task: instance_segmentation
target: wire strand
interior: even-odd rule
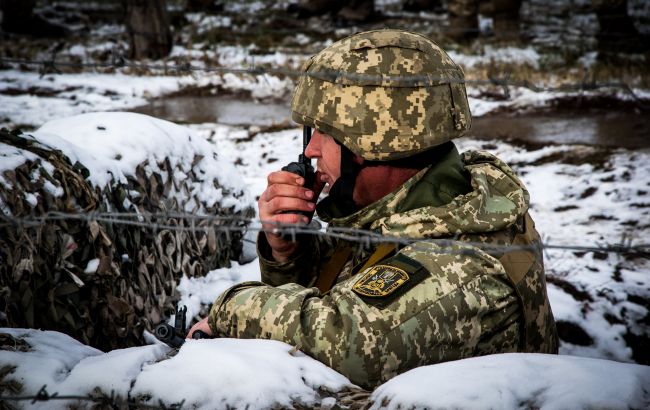
[[[235,233],[244,234],[248,232],[266,232],[294,238],[300,235],[322,236],[362,244],[368,246],[381,243],[393,243],[399,245],[431,248],[425,242],[433,244],[442,251],[450,253],[466,253],[473,247],[488,252],[503,252],[513,250],[539,250],[538,245],[507,245],[493,244],[477,241],[458,240],[458,236],[439,238],[384,235],[371,230],[348,227],[328,226],[326,230],[318,226],[311,225],[284,224],[233,215],[203,215],[179,212],[95,212],[77,213],[49,212],[38,216],[15,217],[11,215],[0,215],[0,228],[12,227],[18,229],[38,227],[51,222],[74,220],[88,223],[93,222],[142,228],[156,232],[162,230],[207,233],[211,230],[228,235]],[[547,250],[563,250],[579,252],[595,252],[619,254],[646,257],[650,257],[650,243],[633,244],[628,238],[619,244],[563,244],[543,242],[541,248]],[[164,221],[168,219],[190,221],[190,226]]]

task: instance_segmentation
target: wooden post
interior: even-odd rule
[[[167,13],[165,0],[123,0],[125,11],[125,23],[129,39],[129,57],[133,59],[140,59],[145,58],[156,59],[164,57],[168,55],[172,48],[172,36],[170,28],[169,18]]]

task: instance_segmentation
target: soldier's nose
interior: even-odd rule
[[[317,134],[315,132],[314,135],[307,146],[305,150],[305,155],[310,158],[316,158],[320,156],[320,149],[318,144],[317,137],[315,138],[313,137]]]

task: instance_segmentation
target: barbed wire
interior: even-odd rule
[[[650,257],[650,243],[633,244],[628,234],[618,243],[586,245],[580,244],[563,244],[544,242],[538,245],[516,244],[506,245],[464,240],[457,236],[434,238],[387,235],[372,230],[338,226],[328,226],[325,230],[318,222],[306,225],[296,224],[285,224],[234,215],[204,215],[180,212],[91,212],[79,213],[49,212],[42,215],[21,217],[6,215],[0,216],[0,227],[12,227],[20,229],[38,227],[50,222],[73,220],[89,223],[94,222],[143,228],[156,232],[163,230],[206,233],[212,230],[228,235],[236,233],[244,236],[248,232],[268,232],[284,236],[294,242],[306,235],[327,237],[362,244],[367,248],[380,243],[390,243],[400,246],[408,246],[430,250],[419,242],[432,242],[444,253],[452,253],[465,254],[472,251],[468,247],[477,248],[487,252],[504,252],[514,250],[525,250],[538,251],[540,246],[544,250],[564,250],[576,252],[594,252],[620,254],[629,256]],[[168,219],[190,221],[190,225],[160,222]]]
[[[398,75],[380,75],[356,73],[350,73],[337,70],[326,70],[306,72],[287,68],[254,66],[250,67],[230,67],[205,65],[197,66],[188,61],[181,63],[145,63],[128,61],[121,52],[116,52],[111,54],[111,61],[105,62],[56,61],[56,52],[52,52],[52,57],[48,59],[35,60],[0,56],[0,64],[11,64],[40,66],[41,77],[47,74],[63,74],[59,68],[94,69],[120,69],[129,68],[135,70],[143,70],[168,72],[173,71],[183,74],[191,75],[196,72],[212,72],[222,74],[228,73],[233,74],[259,76],[266,75],[296,77],[310,77],[331,82],[338,82],[361,83],[365,85],[383,84],[390,83],[396,86],[406,87],[415,86],[432,86],[444,84],[462,84],[478,86],[497,86],[502,88],[506,100],[511,98],[510,87],[525,88],[537,93],[544,92],[552,92],[563,93],[585,91],[593,91],[598,89],[609,88],[621,89],[636,101],[643,102],[633,90],[631,85],[623,81],[611,81],[599,82],[590,80],[585,76],[582,81],[572,82],[566,82],[557,86],[543,85],[538,85],[527,79],[523,80],[512,79],[511,73],[507,72],[499,76],[492,76],[486,79],[475,79],[455,78],[430,74]]]
[[[11,396],[0,396],[0,403],[6,401],[20,402],[21,401],[28,401],[33,405],[38,402],[59,401],[84,401],[93,403],[102,406],[107,406],[114,409],[124,408],[126,406],[130,408],[160,410],[180,410],[184,404],[185,400],[175,404],[165,405],[160,399],[158,405],[153,405],[129,398],[125,399],[117,395],[112,390],[110,395],[61,395],[56,392],[50,394],[47,390],[47,386],[43,385],[35,395]]]

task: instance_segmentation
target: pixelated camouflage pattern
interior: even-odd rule
[[[485,152],[465,152],[461,158],[471,176],[472,192],[457,197],[448,205],[395,213],[400,202],[408,197],[410,190],[428,171],[421,172],[388,196],[346,218],[330,221],[330,225],[372,229],[387,234],[422,238],[399,252],[422,264],[430,275],[381,309],[365,302],[351,289],[360,277],[354,268],[372,253],[373,249],[357,247],[332,290],[324,296],[312,285],[322,266],[330,257],[336,243],[332,237],[314,236],[302,238],[296,258],[284,263],[273,262],[263,235],[259,238],[258,245],[263,283],[251,282],[233,287],[216,301],[211,311],[209,323],[216,335],[227,337],[276,339],[292,344],[350,378],[355,383],[365,388],[371,388],[412,367],[486,354],[515,351],[557,353],[557,335],[545,288],[542,257],[540,250],[517,255],[509,261],[501,249],[481,250],[460,241],[469,241],[503,245],[529,243],[539,246],[539,238],[528,215],[528,193],[509,167],[495,157]],[[450,245],[435,239],[459,238]]]
[[[303,67],[304,75],[300,78],[292,98],[292,120],[330,134],[353,152],[368,160],[390,160],[410,156],[463,135],[471,128],[471,117],[464,84],[464,73],[437,44],[422,35],[399,30],[377,30],[362,33],[340,40],[311,58]]]
[[[211,326],[218,336],[244,338],[264,338],[280,340],[298,347],[310,355],[345,375],[353,382],[365,388],[371,388],[405,371],[418,366],[496,352],[516,352],[519,344],[519,310],[516,295],[508,283],[507,277],[497,260],[474,248],[465,247],[470,253],[466,255],[450,253],[431,242],[418,242],[416,246],[404,248],[401,252],[423,264],[431,274],[418,285],[383,309],[366,304],[351,289],[355,282],[354,278],[344,281],[333,288],[329,294],[322,296],[317,288],[307,288],[291,282],[278,287],[261,286],[256,282],[239,285],[216,301],[210,316]],[[463,245],[456,245],[452,250],[458,250]]]
[[[510,273],[517,277],[511,278],[524,309],[524,325],[521,351],[552,353],[557,352],[558,340],[554,320],[547,295],[540,238],[534,227],[534,223],[528,214],[529,193],[510,167],[493,155],[482,151],[467,151],[461,156],[466,170],[470,172],[473,190],[466,195],[460,196],[446,206],[414,209],[406,212],[397,212],[398,206],[408,195],[414,185],[423,177],[427,170],[423,170],[393,193],[350,216],[330,221],[331,226],[351,226],[367,228],[389,236],[417,238],[455,238],[464,241],[504,246],[525,245],[528,249],[511,252],[505,258],[501,248],[493,247],[485,250],[501,260]],[[518,272],[518,265],[525,265],[525,272]]]
[[[508,244],[523,247],[519,249],[512,249],[507,252],[489,251],[492,255],[499,258],[514,285],[523,310],[525,324],[520,351],[527,352],[557,353],[559,346],[559,340],[547,293],[542,253],[541,240],[530,215],[526,214],[513,228],[516,232]]]
[[[479,151],[469,151],[462,154],[462,159],[465,164],[465,169],[471,174],[471,183],[473,190],[467,194],[456,198],[448,206],[422,208],[396,213],[399,205],[409,194],[413,187],[427,172],[428,168],[421,171],[395,191],[363,209],[347,217],[331,220],[331,226],[347,226],[362,227],[377,231],[384,235],[415,238],[444,238],[462,235],[500,231],[514,224],[528,210],[529,194],[521,182],[507,165],[490,153]]]

